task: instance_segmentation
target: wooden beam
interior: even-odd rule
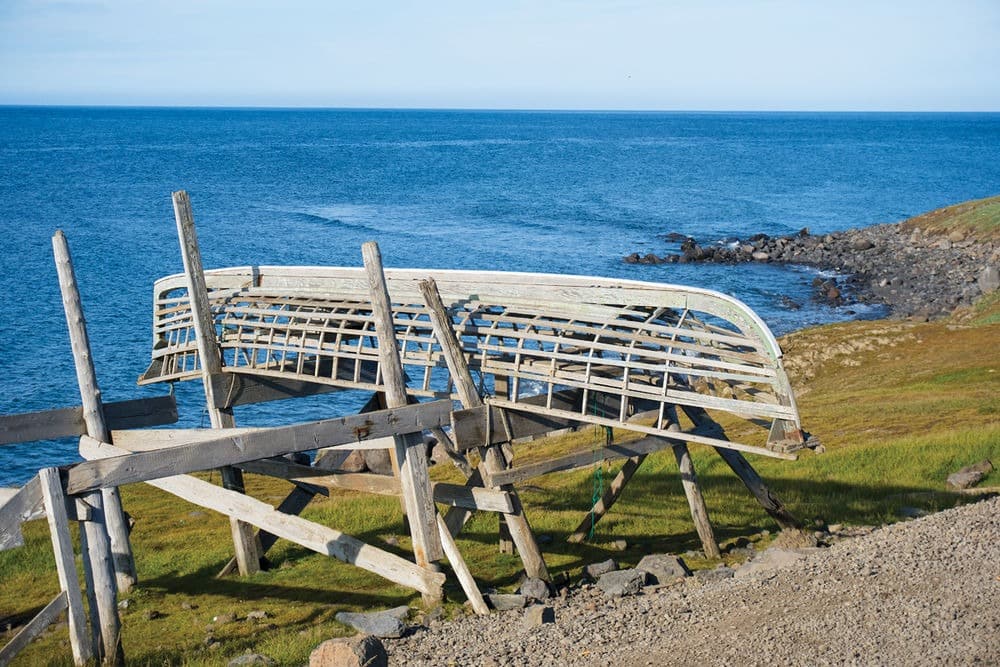
[[[452,327],[452,321],[444,305],[435,282],[431,279],[419,281],[419,288],[430,317],[435,336],[442,348],[442,353],[462,404],[467,408],[475,408],[483,405],[460,344]],[[500,489],[509,495],[513,511],[504,517],[528,575],[548,581],[550,577],[542,555],[519,500],[516,490],[511,486],[500,485]],[[479,450],[486,476],[505,470],[509,466],[499,445],[484,446]],[[445,522],[450,532],[454,527],[463,525],[467,514],[456,514],[456,518]],[[477,476],[472,476],[467,482],[468,487],[477,484]]]
[[[426,593],[439,591],[445,580],[444,574],[423,568],[400,557],[367,544],[351,536],[296,516],[281,513],[266,503],[245,495],[216,486],[208,482],[186,475],[151,480],[149,484],[194,504],[247,522],[275,535],[322,554],[332,556],[383,577],[395,583]],[[122,456],[128,453],[110,444],[81,445],[81,452],[85,457]]]
[[[120,620],[117,613],[117,586],[113,564],[111,544],[105,527],[106,522],[103,498],[99,489],[80,494],[83,501],[90,506],[92,519],[81,523],[80,537],[81,551],[85,556],[83,560],[89,607],[89,613],[94,641],[93,652],[99,661],[107,665],[124,665],[124,656],[120,636]]]
[[[109,440],[109,432],[105,419],[101,396],[93,361],[84,313],[68,244],[62,231],[58,230],[52,237],[53,250],[67,326],[82,405],[83,415],[87,435],[102,440]],[[117,487],[113,485],[105,485],[100,492],[103,499],[101,515],[105,524],[99,529],[107,531],[111,552],[110,556],[118,590],[124,593],[128,592],[136,582],[137,575],[129,537],[129,529]],[[112,607],[115,618],[115,641],[117,641],[117,607]],[[98,530],[91,520],[86,523],[93,530]],[[94,558],[103,558],[103,555],[89,554]],[[103,540],[98,540],[95,546],[103,544]]]
[[[602,518],[621,495],[624,488],[644,461],[648,455],[643,454],[628,458],[604,494],[593,506],[591,510],[571,535],[567,538],[567,542],[574,543],[581,543],[590,535],[595,525]]]
[[[39,479],[37,475],[23,486],[0,507],[0,551],[24,545],[23,537],[20,528],[22,523],[33,518],[43,507],[43,498]]]
[[[476,614],[484,616],[489,614],[489,609],[476,583],[442,517],[437,515],[436,520],[445,554],[449,561],[472,607]]]
[[[323,394],[343,390],[335,385],[296,379],[253,375],[252,372],[235,369],[225,369],[224,372],[212,376],[213,392],[217,408],[226,409],[241,405]],[[354,377],[353,363],[361,363],[361,382],[375,383],[376,364],[372,362],[343,359],[338,364],[338,378],[353,381]],[[324,359],[318,374],[329,379],[332,368],[331,360]]]
[[[19,652],[57,620],[59,616],[67,607],[67,598],[65,592],[61,592],[49,603],[30,621],[5,645],[0,650],[0,664],[5,666],[11,662]],[[77,665],[87,664],[74,660]]]
[[[75,665],[84,665],[93,657],[91,640],[88,635],[81,591],[78,580],[66,506],[67,505],[58,470],[54,468],[43,468],[38,474],[44,499],[59,582],[68,612],[68,622],[71,648]]]
[[[221,352],[218,346],[216,328],[211,309],[190,201],[185,190],[172,193],[172,198],[190,305],[207,408],[213,428],[231,428],[236,425],[231,410],[218,409],[211,377],[222,372]],[[252,527],[231,518],[231,532],[241,575],[250,575],[260,570],[261,553],[255,540]],[[245,489],[241,472],[224,464],[220,469],[224,487],[241,492]]]
[[[27,413],[0,416],[0,445],[80,436],[87,432],[82,406],[71,407]],[[131,429],[175,423],[178,419],[176,403],[172,395],[151,398],[143,398],[103,404],[105,421],[109,429]]]
[[[443,550],[438,532],[422,435],[418,431],[396,437],[395,446],[404,503],[413,541],[414,555],[419,566],[426,566],[442,557]],[[381,255],[377,243],[367,242],[362,245],[362,253],[368,284],[375,329],[377,335],[380,366],[383,379],[386,404],[390,408],[406,406],[408,402],[405,377],[394,327],[391,302],[384,274]],[[440,600],[440,590],[437,600],[425,596],[425,604],[434,604]]]
[[[584,451],[565,455],[492,473],[491,477],[493,484],[512,484],[550,473],[565,471],[591,466],[597,461],[619,458],[628,458],[640,456],[674,446],[673,442],[657,436],[648,436],[635,441],[607,446],[595,451]]]
[[[687,446],[683,444],[677,444],[673,449],[681,477],[682,483],[696,529],[703,546],[706,557],[716,559],[721,557],[701,491],[697,481],[697,478]]]
[[[218,438],[159,450],[131,453],[124,457],[78,463],[68,469],[67,493],[74,494],[99,487],[140,482],[161,477],[232,465],[274,457],[293,452],[306,451],[329,444],[343,444],[388,436],[398,433],[419,433],[429,425],[441,425],[450,415],[451,401],[442,400],[369,413],[281,427],[258,429],[231,436],[223,430]],[[94,439],[82,435],[81,445],[95,443]]]
[[[216,442],[220,437],[246,437],[247,435],[265,433],[269,427],[239,427],[230,429],[156,429],[112,431],[111,442],[132,452],[141,452],[168,449],[182,445]],[[346,455],[355,450],[387,449],[393,447],[392,437],[383,437],[361,440],[323,448],[321,449],[343,451]]]

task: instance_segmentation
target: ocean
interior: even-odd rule
[[[49,241],[55,229],[65,230],[73,254],[101,388],[106,402],[165,393],[165,387],[136,387],[135,380],[150,360],[152,283],[156,278],[182,270],[169,193],[184,188],[191,196],[205,267],[270,264],[360,266],[362,241],[378,240],[386,266],[513,270],[601,275],[708,287],[734,295],[752,306],[778,334],[819,323],[879,314],[856,307],[834,308],[809,302],[812,270],[779,266],[628,265],[621,258],[632,252],[664,254],[670,246],[661,236],[674,231],[709,242],[759,233],[786,235],[807,226],[814,233],[896,221],[945,205],[1000,193],[1000,114],[824,113],[660,113],[0,107],[0,228],[5,247],[0,256],[0,413],[9,414],[80,404]],[[240,424],[286,423],[353,412],[365,399],[346,393],[237,410]],[[23,484],[39,467],[77,461],[74,440],[0,446],[0,486]],[[183,426],[207,425],[197,382],[177,387]],[[791,311],[784,296],[804,305]]]

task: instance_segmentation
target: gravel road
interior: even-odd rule
[[[610,599],[594,586],[573,587],[566,596],[547,601],[555,613],[555,623],[526,628],[524,611],[496,612],[485,618],[471,617],[432,624],[403,639],[386,642],[391,665],[573,665],[577,667],[601,665],[1000,665],[1000,497],[880,529],[821,549],[794,554],[791,562],[775,569],[747,567],[738,577],[703,584],[692,578],[668,587],[647,587],[640,595]]]

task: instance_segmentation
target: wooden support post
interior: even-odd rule
[[[679,469],[682,483],[696,529],[703,546],[706,557],[711,558],[720,558],[721,554],[714,535],[702,494],[700,490],[690,454],[686,445],[682,443],[673,446],[673,450]]]
[[[222,372],[222,361],[208,295],[190,201],[186,191],[177,191],[172,197],[195,333],[207,408],[213,428],[235,428],[235,420],[231,409],[218,409],[211,376]],[[261,553],[251,525],[230,518],[231,530],[240,575],[250,575],[260,570]],[[231,466],[225,466],[220,469],[224,488],[245,493],[242,473]]]
[[[566,540],[571,543],[579,543],[584,541],[590,533],[592,528],[607,512],[620,497],[623,489],[641,465],[648,455],[629,457],[604,494],[593,506],[591,512],[586,516],[573,533]]]
[[[61,592],[33,618],[17,632],[9,642],[0,648],[0,666],[6,667],[16,656],[23,649],[57,620],[59,615],[67,608],[67,597],[65,592]],[[74,660],[76,665],[81,665],[87,663]]]
[[[92,631],[94,639],[93,648],[94,655],[105,665],[124,665],[124,656],[120,638],[120,621],[117,611],[117,594],[110,542],[105,526],[105,516],[101,491],[91,491],[80,497],[90,508],[90,520],[81,522],[80,540],[83,553],[84,571],[86,581]]]
[[[412,538],[416,563],[422,567],[429,567],[443,556],[441,541],[439,537],[423,439],[419,432],[393,438],[398,462],[400,481]],[[388,407],[402,407],[408,404],[403,368],[398,347],[389,296],[378,245],[374,242],[366,242],[361,248],[369,286],[375,328],[379,343],[380,366],[385,388],[385,397]],[[440,599],[425,595],[425,604],[436,604]]]
[[[488,607],[457,547],[453,537],[450,533],[442,517],[439,514],[436,518],[440,536],[445,554],[449,561],[474,611],[479,615],[489,615]]]
[[[83,414],[87,435],[103,441],[109,440],[109,434],[105,420],[100,390],[97,382],[82,305],[68,244],[64,235],[60,229],[52,238],[54,254],[82,404]],[[124,593],[129,591],[136,581],[136,570],[129,538],[129,529],[117,487],[102,489],[104,513],[113,556],[113,564],[118,590]]]
[[[732,449],[716,447],[715,451],[720,455],[765,510],[778,524],[783,529],[802,529],[802,524],[787,508],[763,481],[757,472],[740,452]],[[727,439],[721,428],[712,420],[704,409],[690,406],[686,406],[682,409],[697,427],[707,427],[714,424],[718,430],[716,437],[720,439]]]
[[[74,663],[78,665],[84,665],[93,657],[91,640],[88,635],[81,591],[78,580],[66,506],[66,500],[57,468],[46,468],[39,471],[39,477],[41,484],[56,564],[60,588],[65,595],[68,609],[68,620],[70,640]]]
[[[466,409],[483,405],[459,342],[455,336],[451,321],[436,285],[432,279],[420,281],[419,287],[429,312],[432,325],[459,397]],[[515,511],[505,517],[510,534],[529,576],[549,581],[550,577],[539,547],[525,515],[517,493],[512,485],[505,485],[500,488],[509,494]],[[503,470],[508,466],[499,445],[482,448],[480,452],[486,475]],[[464,523],[465,517],[454,519],[454,524],[446,521],[450,530]],[[469,484],[478,483],[475,475],[469,479]]]

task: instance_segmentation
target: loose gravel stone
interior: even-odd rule
[[[416,666],[452,664],[533,666],[571,664],[577,667],[616,665],[627,667],[671,664],[740,665],[1000,665],[1000,502],[995,498],[875,530],[844,527],[841,540],[829,548],[811,550],[765,576],[732,578],[701,586],[664,588],[638,596],[607,598],[594,586],[576,586],[567,597],[548,600],[557,621],[526,630],[508,614],[499,613],[441,623],[405,638],[386,642],[391,663]]]

